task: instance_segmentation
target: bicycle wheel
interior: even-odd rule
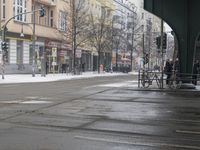
[[[158,88],[161,88],[162,80],[158,78],[157,80],[156,78],[156,81]]]
[[[170,80],[168,84],[170,89],[176,89],[176,84],[174,80]]]
[[[182,82],[181,81],[177,82],[176,80],[173,80],[169,82],[169,88],[172,89],[179,89],[181,86]]]
[[[141,83],[144,88],[148,88],[149,86],[149,79],[147,74],[145,75],[143,75],[141,82]]]

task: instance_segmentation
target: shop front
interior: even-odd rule
[[[91,58],[91,52],[90,51],[82,50],[81,61],[82,66],[82,70],[83,72],[86,71],[92,71]]]
[[[47,73],[63,73],[69,71],[70,71],[71,65],[72,59],[71,61],[72,52],[69,46],[69,45],[63,43],[58,41],[47,40],[45,41],[46,57],[46,67]]]

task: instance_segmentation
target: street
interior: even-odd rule
[[[127,74],[122,76],[102,77],[43,83],[6,84],[0,85],[0,150],[200,150],[200,104],[199,97],[194,94],[181,94],[174,92],[153,91],[143,90],[133,90],[137,88],[137,76]]]

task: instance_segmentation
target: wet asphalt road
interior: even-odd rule
[[[98,78],[64,81],[46,83],[16,84],[0,85],[0,150],[200,150],[200,98],[191,94],[185,94],[181,95],[174,93],[159,92],[153,91],[139,91],[133,90],[137,87],[136,77],[128,75],[117,77],[102,77]]]

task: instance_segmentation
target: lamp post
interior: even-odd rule
[[[1,60],[2,74],[2,79],[4,79],[4,77],[3,70],[4,72],[3,67],[3,50],[1,48],[1,51],[2,57],[0,58]],[[1,9],[2,5],[2,1],[0,0],[0,31],[2,31],[1,28],[1,18],[2,20],[1,15],[2,10]],[[3,41],[2,39],[1,41]],[[2,37],[1,36],[1,38],[2,38]]]
[[[35,0],[34,0],[33,7],[33,29],[32,44],[32,50],[33,54],[32,63],[32,77],[35,77]]]
[[[45,11],[43,6],[42,5],[41,9],[37,10],[35,8],[35,0],[33,3],[33,8],[32,12],[33,16],[33,23],[25,23],[26,25],[33,24],[32,32],[33,30],[32,39],[32,51],[33,55],[32,58],[33,56],[32,61],[32,77],[35,77],[35,66],[36,62],[35,57],[35,35],[36,21],[36,17],[35,15],[36,11],[39,11],[40,15],[40,17],[43,17],[45,15]],[[22,30],[20,36],[23,36],[23,23],[22,26]],[[44,76],[45,76],[45,72],[44,74],[41,75]]]
[[[32,77],[35,77],[35,29],[34,25],[35,27],[35,23],[33,20],[33,23],[23,23],[22,26],[21,30],[20,37],[24,37],[23,27],[24,25],[28,25],[28,27],[30,27],[32,31],[32,39],[31,37],[32,41],[32,54],[33,52],[32,61]],[[33,24],[33,27],[29,26],[29,24]]]
[[[2,43],[5,43],[6,39],[7,24],[16,17],[21,15],[32,14],[33,14],[34,18],[33,16],[33,42],[34,52],[35,50],[35,12],[40,12],[40,17],[43,17],[45,14],[44,8],[43,7],[39,8],[41,9],[35,10],[35,2],[34,0],[34,5],[33,10],[28,12],[20,13],[8,19],[3,26],[2,35]],[[5,51],[6,47],[5,49],[2,49],[2,79],[4,79],[4,59],[3,55]],[[33,64],[33,76],[35,76],[35,54],[32,56],[34,57],[33,62],[34,66]]]

